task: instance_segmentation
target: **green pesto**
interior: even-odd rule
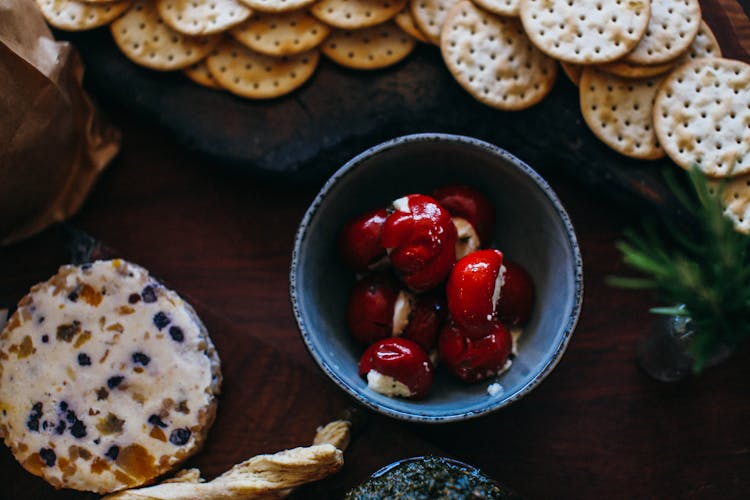
[[[495,483],[475,469],[460,466],[437,457],[426,457],[418,460],[405,462],[382,474],[372,478],[347,493],[346,500],[377,500],[381,499],[412,500],[444,499],[449,500],[470,499],[474,500],[489,499],[506,499],[513,498],[512,494],[503,490]]]

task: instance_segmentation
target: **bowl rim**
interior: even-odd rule
[[[368,148],[348,161],[327,180],[307,209],[299,225],[295,236],[289,275],[290,299],[297,327],[308,351],[318,365],[331,380],[359,403],[381,414],[404,421],[422,423],[446,423],[478,418],[503,408],[524,397],[539,385],[559,363],[580,317],[583,299],[583,267],[581,254],[572,222],[557,196],[545,179],[527,164],[504,149],[476,138],[461,135],[440,133],[420,133],[397,137]],[[430,415],[384,407],[361,394],[343,380],[315,349],[309,332],[303,321],[299,305],[299,294],[297,288],[297,268],[302,244],[306,237],[312,220],[321,204],[340,180],[354,171],[359,165],[373,157],[406,144],[417,143],[439,143],[457,144],[477,148],[501,158],[534,182],[551,203],[563,223],[573,258],[575,289],[573,307],[557,348],[538,374],[521,387],[516,393],[475,410],[450,412],[444,415]]]

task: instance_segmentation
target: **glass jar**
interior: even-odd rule
[[[637,348],[637,360],[640,367],[651,377],[662,382],[675,382],[686,378],[693,374],[695,359],[688,347],[691,340],[696,332],[689,316],[681,315],[677,316],[663,316],[655,321],[650,332],[642,339]],[[717,365],[731,356],[733,349],[725,345],[720,345],[706,362],[705,368]]]

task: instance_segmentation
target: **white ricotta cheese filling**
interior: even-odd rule
[[[480,239],[473,225],[466,220],[460,217],[453,217],[452,221],[456,228],[458,237],[455,246],[456,260],[459,260],[465,256],[479,249],[481,245]]]
[[[504,284],[504,278],[506,270],[505,266],[501,265],[496,279],[492,297],[492,316],[494,316],[496,312],[497,305],[499,301],[501,295],[501,291]],[[488,321],[492,319],[492,317],[488,317]]]
[[[504,390],[503,386],[496,382],[495,383],[491,383],[487,388],[487,392],[490,396],[494,396],[499,394],[503,394]]]
[[[393,206],[395,210],[406,213],[410,213],[408,197],[402,197],[397,199],[393,202]]]
[[[392,334],[395,337],[400,337],[404,332],[409,322],[414,298],[412,294],[406,291],[400,291],[394,306]]]
[[[404,384],[389,376],[380,373],[374,370],[370,370],[367,375],[368,387],[373,390],[381,394],[391,397],[397,396],[404,397],[408,397],[412,396],[410,389]]]

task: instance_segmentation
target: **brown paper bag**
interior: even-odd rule
[[[77,53],[69,43],[55,41],[33,0],[0,0],[0,244],[7,244],[35,234],[55,222],[62,221],[77,211],[85,199],[98,175],[119,150],[121,133],[111,125],[104,121],[82,89],[83,66]]]

